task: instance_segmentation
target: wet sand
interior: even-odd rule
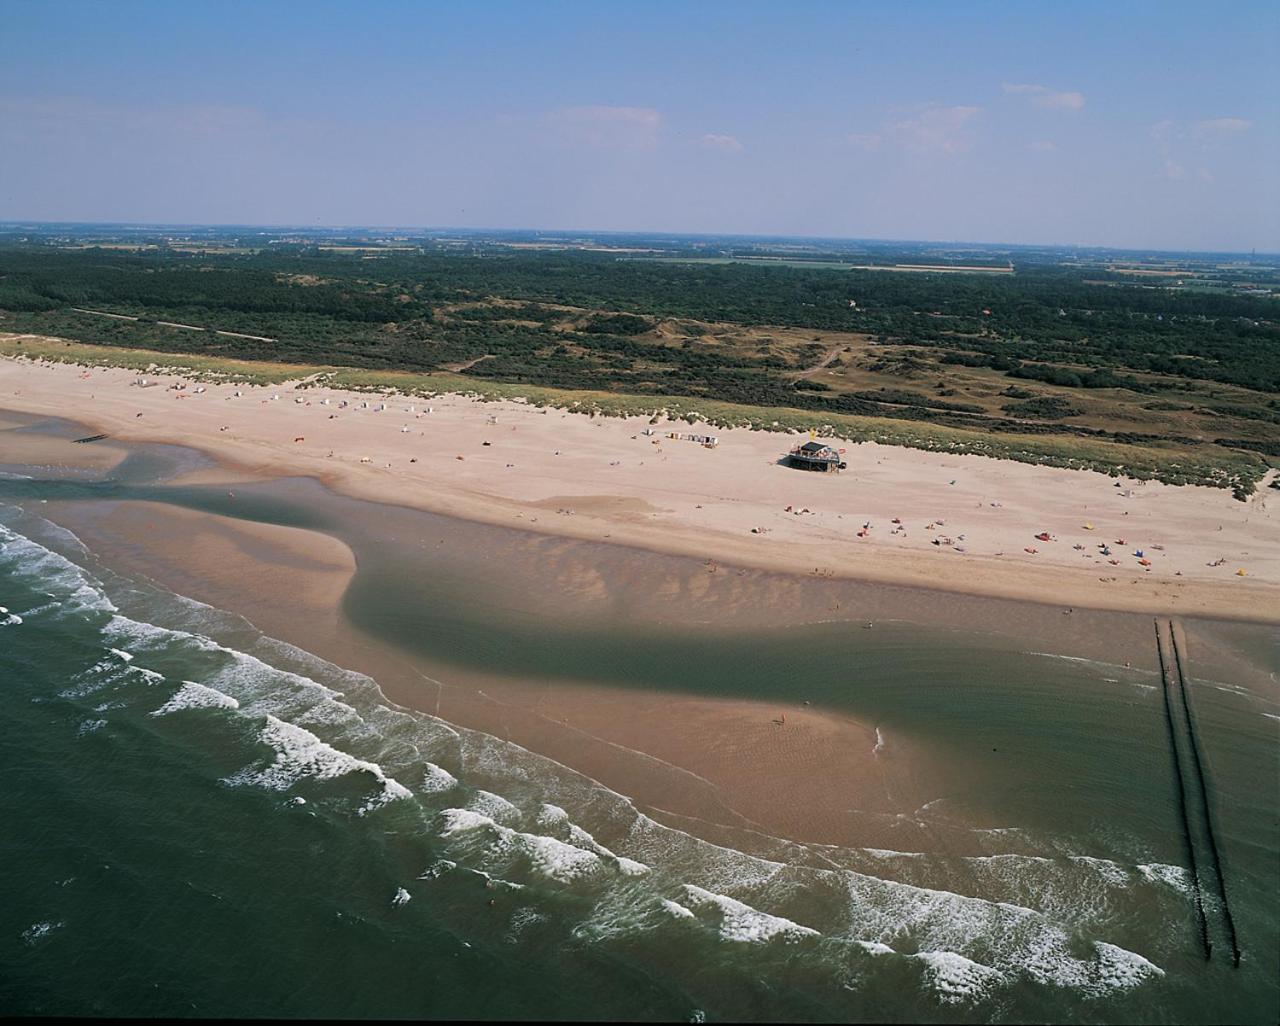
[[[844,802],[861,809],[885,807],[872,726],[826,711],[806,709],[798,702],[782,704],[619,689],[570,681],[530,681],[434,663],[397,650],[353,628],[341,614],[340,599],[355,566],[347,547],[325,534],[240,521],[154,503],[49,503],[41,513],[75,532],[107,565],[128,576],[142,574],[180,594],[240,613],[265,632],[374,677],[391,700],[514,742],[571,767],[635,799],[645,810],[779,835],[837,843],[843,834],[826,823],[828,811]]]
[[[51,502],[40,512],[74,531],[106,564],[127,575],[142,574],[183,595],[242,614],[267,633],[375,678],[389,699],[460,725],[475,728],[555,759],[632,798],[644,811],[706,835],[726,828],[821,844],[887,846],[903,843],[899,821],[938,795],[941,781],[963,780],[985,771],[965,754],[895,728],[888,753],[875,724],[842,713],[817,697],[811,706],[801,678],[767,701],[634,685],[543,671],[521,676],[412,651],[353,625],[342,606],[356,566],[349,548],[328,534],[249,522],[151,502]],[[676,557],[645,557],[625,548],[555,539],[439,518],[389,507],[382,527],[394,535],[418,524],[400,558],[420,547],[449,550],[449,559],[432,564],[443,579],[460,566],[472,601],[503,621],[599,629],[651,627],[657,639],[696,638],[711,625],[729,646],[756,628],[856,622],[873,631],[891,631],[895,622],[945,624],[949,631],[983,634],[996,646],[1133,665],[1132,673],[1155,673],[1149,619],[996,600],[957,601],[944,593],[865,586],[708,566]],[[1202,625],[1191,625],[1196,646],[1228,672],[1257,677],[1258,666]]]
[[[916,626],[978,638],[981,645],[1100,662],[1134,674],[1155,674],[1157,665],[1149,617],[761,570],[477,523],[341,497],[306,479],[272,480],[231,468],[205,465],[174,478],[166,488],[199,490],[204,504],[232,511],[265,495],[329,516],[328,534],[159,502],[108,500],[46,503],[39,512],[74,531],[104,563],[128,576],[143,575],[182,595],[242,614],[261,630],[343,666],[367,673],[398,703],[510,740],[586,774],[631,798],[655,816],[818,843],[872,846],[887,839],[868,827],[875,817],[907,817],[938,794],[939,781],[983,771],[962,762],[970,756],[896,729],[887,753],[877,723],[844,714],[826,696],[808,693],[802,670],[762,699],[685,692],[655,679],[629,680],[626,667],[596,665],[589,637],[640,631],[651,646],[697,643],[707,631],[731,649],[758,631],[860,627],[883,635],[903,625],[902,660],[909,661]],[[392,616],[430,631],[441,607],[463,596],[474,615],[504,625],[503,645],[533,644],[543,631],[581,632],[579,659],[539,665],[536,653],[473,652],[456,660],[408,643],[367,614],[385,580]],[[1220,625],[1185,621],[1197,653],[1232,679],[1260,679],[1267,656],[1240,646]],[[43,456],[62,457],[64,468],[87,447],[43,437]],[[504,660],[528,666],[524,674],[505,671]],[[120,444],[114,458],[147,449]],[[365,554],[360,567],[352,545]]]

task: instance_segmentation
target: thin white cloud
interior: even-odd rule
[[[736,138],[730,135],[725,134],[707,133],[700,138],[699,143],[702,147],[728,152],[741,152],[744,148],[743,144]]]
[[[1153,125],[1149,131],[1150,135],[1158,144],[1167,148],[1170,142],[1179,134],[1176,123],[1169,119],[1165,119]]]
[[[1238,117],[1224,117],[1212,119],[1202,120],[1194,124],[1192,135],[1199,140],[1218,140],[1228,138],[1246,131],[1252,127],[1252,122]]]
[[[1167,118],[1151,126],[1149,133],[1162,166],[1161,176],[1171,181],[1181,182],[1194,180],[1211,185],[1216,177],[1208,167],[1200,166],[1189,169],[1189,164],[1201,165],[1202,161],[1212,163],[1227,141],[1249,130],[1253,123],[1240,117],[1224,117],[1197,121],[1187,125]]]
[[[1053,152],[1057,150],[1057,144],[1050,140],[1037,140],[1028,143],[1027,148],[1036,152]]]
[[[79,98],[21,99],[0,99],[0,115],[34,124],[109,128],[114,131],[133,130],[210,135],[268,128],[267,120],[261,111],[252,107],[210,104],[182,105],[163,103],[145,106],[120,105]]]
[[[851,133],[846,138],[848,143],[858,148],[868,151],[872,151],[878,149],[882,141],[883,136],[879,133]]]
[[[586,105],[558,109],[548,114],[548,121],[561,137],[573,143],[607,147],[636,148],[650,147],[656,144],[663,122],[661,113],[651,108],[603,105]]]
[[[1082,110],[1085,105],[1085,97],[1080,91],[1056,91],[1040,84],[1022,84],[1006,83],[1002,86],[1004,93],[1027,96],[1033,105],[1047,109],[1074,111]]]
[[[1151,138],[1161,165],[1160,176],[1172,182],[1200,182],[1209,186],[1215,179],[1211,170],[1202,165],[1202,161],[1212,162],[1221,142],[1252,127],[1252,123],[1242,118],[1215,118],[1185,125],[1168,118],[1151,126]]]
[[[893,124],[892,133],[905,147],[922,152],[938,152],[946,154],[954,154],[966,151],[973,144],[967,126],[981,111],[981,107],[929,105],[920,109],[913,116]]]

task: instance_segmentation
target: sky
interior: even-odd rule
[[[321,2],[0,0],[0,220],[573,229],[1094,245],[1137,248],[1280,251],[1280,3],[1150,3],[714,2]]]

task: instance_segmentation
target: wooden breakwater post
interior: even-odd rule
[[[1195,916],[1205,961],[1210,960],[1212,949],[1204,905],[1202,888],[1191,827],[1188,803],[1177,734],[1178,730],[1173,711],[1172,659],[1166,655],[1166,643],[1161,623],[1158,618],[1154,621],[1167,725],[1173,763],[1176,797],[1179,812],[1188,870],[1190,874]],[[1172,632],[1170,627],[1169,644],[1172,645]]]
[[[1232,951],[1233,967],[1239,968],[1241,955],[1236,928],[1230,907],[1212,810],[1212,803],[1199,740],[1191,705],[1190,690],[1187,686],[1181,651],[1186,647],[1185,640],[1180,647],[1177,637],[1178,631],[1171,620],[1169,626],[1174,668],[1182,701],[1186,731],[1192,756],[1192,763],[1200,789],[1205,829],[1209,847],[1210,862],[1213,868],[1224,921]]]

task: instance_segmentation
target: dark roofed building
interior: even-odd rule
[[[801,469],[821,471],[836,471],[845,469],[846,465],[842,460],[839,452],[830,446],[814,440],[810,440],[792,449],[789,455],[789,461],[791,466]]]

